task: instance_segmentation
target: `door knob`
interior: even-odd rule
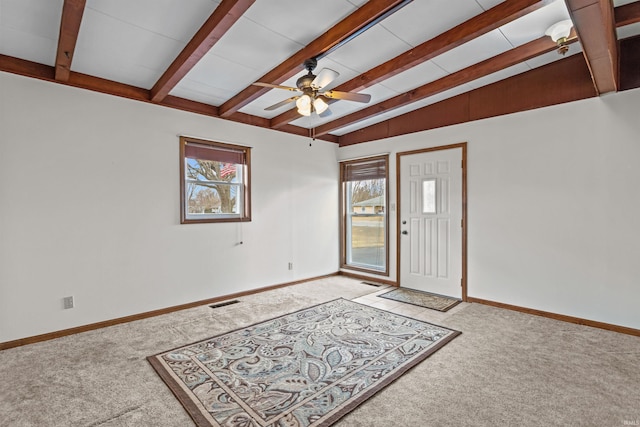
[[[402,232],[403,235],[407,235],[408,233],[408,231],[404,230]]]

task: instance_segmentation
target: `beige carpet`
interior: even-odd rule
[[[341,276],[241,298],[241,303],[215,309],[204,306],[167,315],[0,352],[0,426],[105,426],[193,426],[191,419],[144,358],[150,355],[338,297],[348,298],[462,331],[461,335],[353,411],[334,426],[517,426],[621,426],[639,422],[640,346],[639,338],[475,304],[463,303],[444,313],[379,298],[372,293],[387,292]]]

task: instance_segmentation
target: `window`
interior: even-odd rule
[[[387,194],[388,176],[388,155],[344,162],[340,163],[342,220],[341,229],[341,262],[343,267],[388,275],[388,217],[387,212],[388,198]]]
[[[181,188],[181,223],[228,222],[250,221],[250,148],[228,144],[182,137],[180,142]]]
[[[422,212],[425,214],[436,214],[436,179],[427,179],[422,182],[422,195],[423,205]]]

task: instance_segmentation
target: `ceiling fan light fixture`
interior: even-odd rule
[[[328,105],[322,98],[318,97],[313,101],[313,105],[315,110],[318,114],[321,114],[328,109]]]
[[[296,106],[297,106],[299,110],[304,110],[308,109],[310,110],[311,101],[311,97],[309,95],[305,94],[301,96],[296,100]]]
[[[298,113],[304,116],[310,116],[311,114],[312,104],[311,97],[305,93],[296,100],[296,105],[298,109]]]
[[[298,108],[298,113],[304,116],[310,116],[311,114],[311,109],[312,108],[308,107],[304,109]]]
[[[263,82],[255,82],[254,85],[262,87],[282,89],[301,92],[301,95],[295,96],[265,108],[265,110],[270,111],[275,110],[291,103],[295,102],[298,113],[304,116],[310,116],[314,111],[318,114],[324,114],[325,117],[332,113],[328,109],[328,104],[327,99],[340,100],[345,100],[357,102],[367,103],[371,100],[371,95],[352,92],[345,92],[334,90],[327,90],[324,88],[339,76],[339,72],[326,68],[320,71],[317,76],[312,73],[317,65],[317,59],[312,58],[305,61],[304,65],[308,72],[297,79],[295,87]]]

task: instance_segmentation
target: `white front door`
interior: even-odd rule
[[[462,257],[463,181],[463,170],[462,166],[463,152],[461,147],[410,154],[400,154],[400,199],[399,203],[400,275],[400,286],[409,288],[458,298],[462,298],[463,261]]]

